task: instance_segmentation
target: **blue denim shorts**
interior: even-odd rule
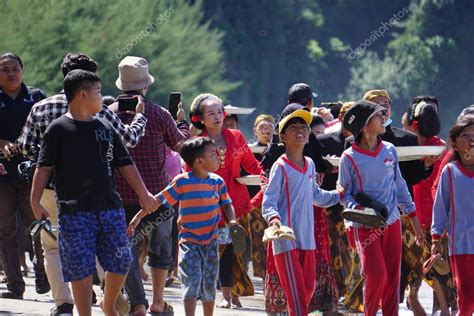
[[[215,239],[207,245],[201,245],[188,242],[182,242],[179,246],[180,257],[179,264],[179,273],[182,285],[183,299],[190,298],[195,298],[205,302],[215,301],[219,267],[218,245]]]
[[[67,213],[63,212],[59,214],[59,244],[61,264],[65,282],[81,280],[96,272],[96,264],[95,257],[97,256],[100,265],[107,271],[123,275],[128,273],[132,260],[129,239],[126,234],[126,229],[125,214],[123,209],[114,209],[98,211]]]

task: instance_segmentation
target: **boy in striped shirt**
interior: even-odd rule
[[[216,148],[214,142],[206,137],[198,137],[187,141],[183,145],[180,155],[187,164],[192,167],[192,171],[178,175],[167,187],[157,195],[158,200],[169,209],[179,201],[179,213],[178,220],[180,252],[179,271],[182,284],[183,296],[186,315],[194,315],[198,297],[203,303],[203,311],[206,316],[213,314],[217,283],[219,262],[217,238],[218,234],[218,224],[220,220],[220,208],[222,208],[231,228],[238,225],[225,182],[219,175],[212,173],[219,168],[219,161],[216,155]],[[148,213],[142,210],[132,219],[127,231],[128,236],[133,236],[136,228],[140,222]]]

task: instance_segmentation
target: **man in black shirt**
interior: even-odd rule
[[[312,92],[310,86],[304,83],[298,83],[291,86],[288,92],[289,95],[288,100],[288,104],[283,110],[280,115],[280,120],[294,111],[300,109],[304,109],[310,111],[314,104],[313,98],[317,97],[317,94]],[[332,165],[327,161],[323,159],[320,153],[320,145],[314,134],[310,133],[309,140],[304,149],[304,155],[309,157],[314,161],[317,173],[322,173],[327,172],[332,169]],[[261,162],[264,171],[269,171],[274,163],[285,151],[284,146],[280,143],[278,134],[276,132],[273,136],[270,146],[265,152]]]
[[[386,131],[382,136],[382,140],[392,143],[395,147],[402,146],[417,146],[419,145],[417,136],[414,133],[392,126],[391,113],[391,101],[388,92],[385,90],[369,90],[364,95],[363,100],[371,101],[387,109],[386,120]],[[407,183],[410,193],[412,193],[412,186],[427,178],[432,173],[432,166],[434,161],[430,159],[423,160],[425,161],[418,160],[403,162],[399,163],[401,174]]]
[[[49,217],[49,213],[40,203],[43,191],[54,168],[55,178],[55,187],[59,208],[59,236],[60,254],[64,280],[72,283],[74,300],[80,315],[90,315],[92,303],[92,276],[96,271],[95,256],[106,272],[104,301],[101,307],[106,315],[116,315],[114,304],[124,283],[132,260],[129,240],[125,233],[126,228],[125,215],[120,198],[115,189],[112,168],[118,168],[137,193],[141,207],[146,211],[154,211],[159,203],[146,188],[134,164],[119,137],[110,124],[93,116],[102,109],[101,80],[94,72],[80,70],[73,70],[67,74],[64,80],[64,90],[69,106],[68,112],[56,120],[48,127],[42,144],[34,177],[31,198],[31,205],[37,218]]]
[[[29,202],[31,185],[19,177],[17,169],[19,164],[26,160],[18,153],[15,141],[20,134],[21,130],[34,103],[47,97],[40,89],[27,86],[23,83],[23,65],[21,59],[16,55],[9,52],[0,56],[0,254],[7,279],[7,285],[8,291],[0,293],[1,298],[22,299],[25,288],[25,283],[21,274],[20,261],[20,254],[18,236],[18,212],[22,223],[28,228],[33,221],[34,217]],[[48,292],[50,288],[45,272],[43,254],[40,237],[33,239],[36,260],[34,264],[36,290],[40,295]]]

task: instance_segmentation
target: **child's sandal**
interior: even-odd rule
[[[245,232],[244,228],[240,225],[234,225],[230,227],[230,234],[232,239],[232,243],[234,248],[234,252],[237,253],[241,253],[245,251],[246,247],[246,243]]]
[[[283,226],[282,224],[279,229],[279,239],[290,240],[296,240],[296,237],[292,228],[287,226]]]
[[[279,237],[279,227],[277,226],[272,225],[270,226],[264,230],[264,234],[262,239],[262,243],[265,244],[270,241],[277,240]]]

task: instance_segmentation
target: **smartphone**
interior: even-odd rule
[[[182,96],[181,92],[171,92],[169,98],[169,103],[168,108],[171,115],[175,120],[177,119],[178,105],[181,102]]]
[[[118,101],[118,111],[120,112],[131,111],[135,112],[136,111],[136,107],[138,103],[138,98],[136,97],[127,97],[123,98],[120,98]]]

